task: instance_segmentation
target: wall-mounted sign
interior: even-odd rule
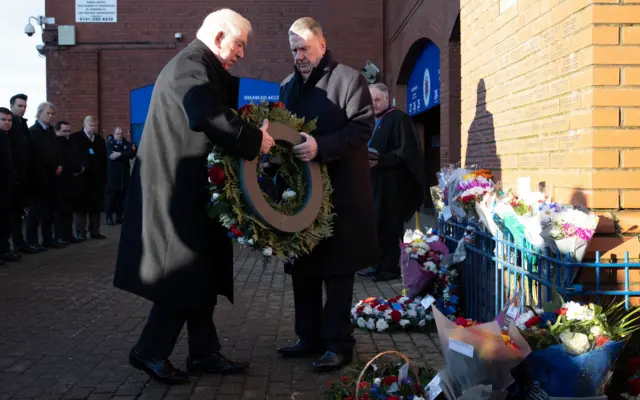
[[[275,102],[279,100],[279,96],[280,84],[273,82],[250,78],[241,78],[240,82],[238,104],[238,108],[243,106],[252,102],[257,104],[261,101]]]
[[[76,23],[117,23],[117,0],[76,0]]]
[[[433,107],[440,104],[440,50],[433,42],[429,42],[417,60],[409,79],[407,87],[407,111],[409,115],[416,115]]]

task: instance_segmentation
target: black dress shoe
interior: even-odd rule
[[[47,243],[43,243],[43,247],[51,249],[61,249],[66,247],[67,246],[63,244],[55,241],[54,241]]]
[[[55,242],[62,245],[66,247],[67,246],[71,243],[70,242],[60,239],[56,239]]]
[[[20,247],[20,252],[24,254],[36,254],[42,252],[34,246],[32,245],[28,245],[24,244],[26,245]]]
[[[92,234],[90,235],[91,239],[106,239],[106,236],[105,236],[101,234],[97,233],[98,234]]]
[[[376,269],[372,267],[369,267],[365,269],[357,272],[358,275],[363,277],[367,277],[368,278],[373,277],[377,275],[377,271]]]
[[[87,238],[86,234],[84,234],[76,233],[76,236],[79,241],[82,242],[87,240]]]
[[[317,345],[313,345],[309,343],[302,340],[298,340],[294,345],[290,346],[286,346],[278,349],[277,352],[286,358],[290,358],[303,357],[310,355],[319,355],[324,353],[325,349],[321,346]]]
[[[189,383],[189,377],[186,373],[175,368],[168,359],[157,361],[147,359],[143,357],[134,349],[131,349],[129,356],[129,363],[135,368],[145,372],[154,379],[160,382],[171,385],[175,385]]]
[[[315,372],[328,372],[335,371],[340,369],[344,366],[350,364],[352,360],[352,356],[343,355],[328,351],[319,359],[312,363],[312,367]]]
[[[211,357],[204,359],[187,359],[187,371],[191,374],[209,373],[226,374],[232,374],[241,372],[245,370],[249,367],[249,363],[245,362],[239,362],[233,361],[218,353],[211,356]]]
[[[37,252],[43,252],[48,250],[48,248],[39,244],[34,244],[36,245],[32,245],[39,251]]]
[[[68,241],[71,244],[75,244],[80,243],[83,241],[81,240],[80,240],[74,237],[70,237]]]
[[[382,282],[398,279],[402,276],[398,273],[389,272],[383,271],[385,272],[381,272],[371,279],[375,282]]]
[[[19,262],[21,258],[20,254],[9,251],[4,253],[0,254],[0,260],[7,262]]]

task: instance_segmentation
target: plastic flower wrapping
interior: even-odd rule
[[[457,185],[455,199],[456,203],[463,209],[465,210],[467,216],[474,216],[476,211],[476,203],[482,200],[485,194],[492,192],[495,184],[493,180],[493,174],[488,170],[483,169],[473,171],[462,176]]]
[[[586,252],[588,244],[593,237],[599,220],[598,216],[592,213],[574,208],[564,207],[561,211],[550,214],[550,223],[547,232],[547,238],[553,240],[558,253],[564,256],[568,254],[578,262],[581,262]]]
[[[445,369],[439,372],[441,377],[443,390],[448,393],[447,398],[459,398],[464,394],[470,392],[476,393],[477,399],[488,399],[499,393],[506,394],[506,390],[514,382],[510,371],[520,363],[531,351],[530,347],[514,324],[510,324],[507,330],[502,330],[498,322],[480,323],[460,318],[453,322],[446,318],[437,309],[433,311],[445,363]]]
[[[407,297],[414,297],[421,293],[426,289],[433,293],[433,284],[443,268],[450,264],[449,252],[448,248],[440,236],[435,234],[430,230],[425,234],[417,230],[413,231],[407,230],[404,237],[403,243],[400,244],[401,250],[401,265],[403,284],[407,291]]]
[[[622,302],[605,308],[594,304],[583,304],[575,302],[566,302],[557,308],[554,304],[545,305],[542,309],[531,309],[517,317],[516,324],[531,347],[533,351],[513,372],[519,387],[525,392],[543,393],[548,396],[567,397],[586,397],[603,395],[610,372],[615,362],[622,352],[626,339],[638,328],[640,317],[639,309],[627,313]]]

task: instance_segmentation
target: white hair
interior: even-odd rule
[[[51,108],[55,113],[56,109],[56,108],[52,103],[48,102],[45,101],[45,102],[40,103],[37,108],[36,115],[37,120],[46,109]]]
[[[197,34],[197,38],[207,45],[208,47],[213,48],[215,38],[219,32],[223,32],[225,35],[236,36],[240,35],[244,33],[250,34],[252,29],[251,24],[247,19],[243,17],[238,13],[230,9],[220,9],[209,14],[205,19]]]
[[[375,84],[370,84],[369,87],[377,90],[381,92],[383,95],[388,96],[389,94],[389,90],[387,86],[383,83],[373,83]]]

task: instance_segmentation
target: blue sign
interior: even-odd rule
[[[408,82],[407,89],[407,111],[409,115],[415,115],[420,113],[440,104],[440,51],[437,45],[433,42],[429,42],[417,60]]]
[[[130,91],[130,124],[143,124],[145,123],[150,103],[154,85],[152,84]]]
[[[279,100],[280,83],[272,82],[249,78],[241,78],[240,82],[238,104],[238,108],[243,106],[252,102],[257,104],[261,101],[275,102]]]

